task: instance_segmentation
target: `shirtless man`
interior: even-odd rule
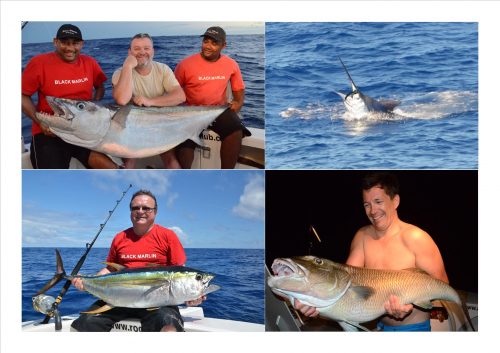
[[[409,268],[419,268],[436,278],[448,283],[448,279],[439,249],[430,236],[423,230],[415,226],[404,222],[399,219],[397,211],[400,201],[398,181],[394,175],[386,173],[374,173],[365,177],[362,186],[363,203],[366,214],[372,224],[362,227],[355,235],[351,244],[350,253],[346,262],[349,265],[377,269],[399,270]],[[387,315],[383,316],[377,325],[380,330],[389,331],[430,331],[430,313],[415,308],[410,304],[400,303],[398,298],[392,295],[385,304]],[[295,307],[305,315],[314,317],[319,314],[316,308],[304,305],[296,300]]]

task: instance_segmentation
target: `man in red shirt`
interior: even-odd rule
[[[139,190],[133,195],[130,203],[132,227],[117,234],[113,240],[106,262],[115,263],[126,266],[127,268],[142,267],[152,264],[157,264],[163,266],[184,266],[186,259],[185,252],[175,232],[154,223],[157,212],[157,202],[155,196],[148,190]],[[140,318],[143,331],[162,332],[175,331],[184,331],[183,322],[177,306],[165,306],[155,310],[115,307],[98,315],[88,314],[83,314],[72,323],[72,327],[78,331],[92,332],[105,331],[110,331],[115,322],[128,318]],[[72,283],[78,290],[85,290],[81,278],[73,278]],[[96,275],[104,275],[116,270],[112,267],[108,266],[100,270]],[[191,306],[199,305],[206,298],[202,297],[196,300],[187,302],[186,305]],[[104,305],[104,301],[98,300],[87,311],[92,311]]]
[[[226,46],[226,33],[221,27],[209,27],[201,37],[203,37],[201,52],[183,59],[177,66],[175,70],[176,77],[186,96],[186,104],[191,105],[230,105],[228,109],[213,122],[210,129],[218,133],[222,142],[220,155],[222,169],[231,169],[235,167],[241,147],[242,137],[252,135],[242,123],[237,113],[241,110],[244,102],[244,91],[245,87],[239,67],[236,61],[221,53]],[[194,157],[194,150],[196,145],[193,141],[189,140],[178,146],[176,151],[177,157],[182,168],[190,168]],[[230,84],[230,90],[232,94],[232,101],[228,99],[228,84]]]
[[[47,103],[46,96],[52,96],[62,98],[89,100],[100,100],[104,95],[104,83],[107,78],[100,66],[92,57],[80,53],[84,42],[79,28],[70,24],[64,24],[59,29],[53,41],[55,51],[38,55],[32,58],[26,67],[22,75],[22,110],[32,121],[32,133],[33,137],[30,150],[30,159],[34,168],[49,169],[68,169],[71,157],[75,157],[88,168],[105,168],[114,169],[118,167],[106,155],[67,143],[52,133],[48,127],[40,123],[36,116],[36,112],[55,114]],[[36,108],[31,97],[34,93],[38,93],[38,103]]]

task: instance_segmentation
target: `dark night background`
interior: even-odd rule
[[[266,264],[269,268],[274,258],[305,255],[309,253],[343,263],[347,258],[352,238],[359,228],[369,223],[362,204],[361,187],[361,178],[371,171],[321,170],[286,171],[266,170]],[[450,283],[454,288],[477,293],[478,289],[478,175],[476,170],[448,171],[390,171],[399,178],[401,200],[398,209],[399,218],[403,221],[416,225],[431,235],[441,252]],[[319,243],[310,229],[312,224],[323,242]]]

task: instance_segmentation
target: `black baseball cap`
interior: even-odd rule
[[[215,26],[207,29],[204,34],[199,37],[209,37],[220,43],[225,43],[226,41],[226,33],[221,27]]]
[[[69,24],[64,24],[58,29],[56,37],[58,39],[70,39],[83,40],[82,35],[80,29],[76,26]]]

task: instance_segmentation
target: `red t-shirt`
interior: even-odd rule
[[[234,60],[223,54],[217,61],[213,62],[208,61],[203,58],[199,52],[186,58],[177,65],[175,71],[175,75],[179,83],[184,90],[186,97],[186,104],[191,105],[223,105],[227,103],[226,95],[227,83],[230,82],[232,91],[239,91],[245,88],[239,66]]]
[[[38,92],[38,98],[37,111],[53,114],[53,112],[46,100],[45,96],[53,96],[61,98],[88,100],[93,99],[93,89],[98,87],[108,79],[96,60],[89,56],[81,54],[75,62],[71,63],[66,62],[60,58],[58,54],[54,52],[41,54],[34,57],[30,60],[22,74],[22,95],[32,96],[36,92]],[[42,132],[39,125],[33,122],[32,127],[32,134],[35,135]]]
[[[125,266],[129,268],[139,267],[143,267],[149,264],[158,264],[164,266],[184,265],[186,261],[186,256],[183,248],[177,236],[173,231],[156,224],[154,224],[151,230],[142,236],[136,235],[132,227],[117,234],[113,240],[110,249],[107,259],[107,262],[117,263]]]

